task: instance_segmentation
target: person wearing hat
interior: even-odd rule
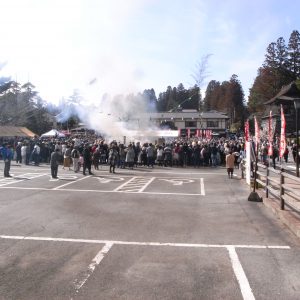
[[[10,171],[11,161],[13,158],[13,152],[10,145],[6,143],[3,146],[2,150],[1,148],[2,156],[2,157],[4,161],[4,177],[12,177],[9,173]]]

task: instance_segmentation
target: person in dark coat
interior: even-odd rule
[[[22,143],[20,142],[19,141],[16,147],[16,163],[22,163],[22,159],[21,152]]]
[[[61,157],[61,153],[60,155],[59,150],[57,147],[53,153],[52,151],[50,159],[51,175],[53,179],[59,178],[57,176],[58,171],[58,167],[60,162],[62,158]]]
[[[8,173],[10,172],[11,162],[12,158],[13,160],[13,152],[11,147],[12,146],[6,143],[3,146],[2,150],[1,148],[2,156],[2,157],[4,161],[4,177],[13,177]]]
[[[92,156],[91,147],[89,145],[85,145],[84,149],[83,150],[83,161],[84,159],[83,166],[83,175],[86,175],[86,169],[88,169],[89,173],[89,175],[93,175],[92,171],[91,173],[92,160]]]

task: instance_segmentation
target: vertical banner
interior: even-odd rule
[[[245,139],[245,151],[246,149],[246,144],[249,140],[249,121],[248,119],[245,123],[244,131]]]
[[[255,134],[255,154],[258,155],[258,150],[260,139],[260,131],[259,126],[257,121],[256,116],[254,116]]]
[[[279,153],[281,158],[282,158],[286,148],[286,132],[285,134],[286,128],[286,123],[285,116],[284,114],[282,104],[281,107],[281,126],[280,143],[280,148]]]
[[[260,138],[260,132],[258,123],[256,117],[254,117],[255,127],[255,140],[257,145],[259,144]]]
[[[269,118],[268,129],[268,133],[269,137],[268,135],[269,145],[268,152],[268,156],[272,156],[273,154],[273,140],[272,123],[272,111],[270,111]]]
[[[187,137],[190,138],[191,130],[189,127],[187,130]]]
[[[178,129],[178,137],[181,137],[181,129]]]
[[[245,169],[246,167],[245,173],[246,171],[246,182],[249,186],[251,183],[251,146],[249,141],[246,141],[245,145],[246,153],[246,164]]]

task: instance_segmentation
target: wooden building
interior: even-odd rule
[[[164,128],[164,127],[172,129],[181,129],[182,135],[184,136],[186,131],[189,129],[192,137],[196,134],[197,129],[207,130],[211,130],[215,134],[226,134],[228,127],[229,118],[226,114],[217,111],[199,112],[195,110],[183,110],[179,112],[162,112],[150,113],[146,115],[151,121],[154,124],[159,127]]]
[[[298,123],[298,131],[300,128],[300,118],[296,116],[296,105],[300,106],[300,80],[297,80],[283,87],[277,95],[265,103],[266,107],[266,113],[264,118],[263,118],[266,123],[269,117],[268,114],[271,109],[273,115],[273,119],[276,123],[275,133],[280,135],[280,106],[282,105],[285,116],[286,122],[286,131],[287,137],[296,137],[296,120]]]

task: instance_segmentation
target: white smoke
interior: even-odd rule
[[[101,97],[99,96],[95,99],[87,99],[76,90],[69,98],[62,101],[60,109],[63,111],[58,116],[58,121],[63,122],[72,116],[77,116],[84,123],[87,128],[95,130],[97,132],[108,140],[112,140],[123,141],[124,137],[130,140],[134,140],[133,134],[137,137],[145,136],[145,132],[150,130],[154,131],[159,129],[150,119],[148,113],[153,111],[153,106],[143,95],[139,94],[120,95],[112,96],[106,94]]]

